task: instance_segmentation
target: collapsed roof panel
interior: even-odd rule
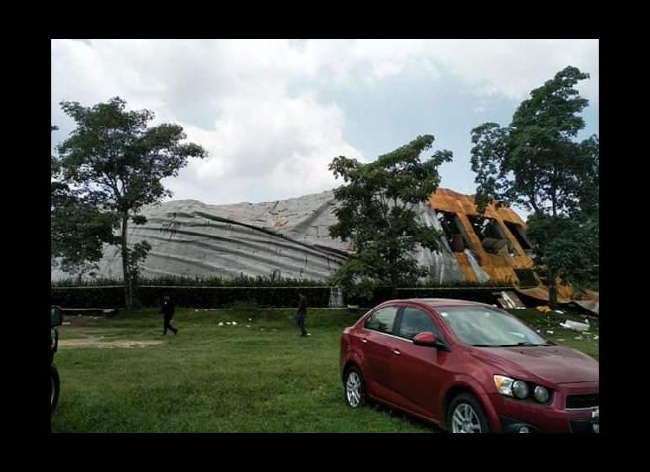
[[[338,222],[334,213],[335,202],[333,191],[325,192],[281,201],[224,205],[209,205],[193,200],[172,201],[144,207],[142,213],[147,219],[147,224],[129,227],[129,240],[131,244],[146,240],[153,246],[141,271],[143,277],[171,276],[232,278],[241,275],[254,276],[276,276],[324,281],[338,269],[352,249],[350,243],[329,236],[329,227]],[[429,267],[433,283],[442,283],[462,281],[481,282],[489,280],[515,283],[519,280],[513,269],[531,268],[533,263],[503,221],[515,224],[525,233],[525,224],[512,209],[488,206],[485,215],[512,250],[508,255],[489,253],[467,217],[477,215],[474,198],[446,189],[438,189],[426,205],[420,205],[419,218],[425,224],[444,233],[439,250],[418,249],[416,256],[419,263]],[[107,246],[97,276],[109,278],[121,278],[121,263],[118,249]],[[52,280],[69,278],[70,274],[52,270]]]

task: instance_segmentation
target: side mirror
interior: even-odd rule
[[[426,331],[418,334],[412,340],[415,345],[433,347],[440,350],[448,352],[450,351],[450,348],[442,341],[437,338],[433,332]]]
[[[437,347],[439,344],[434,333],[429,331],[425,331],[417,334],[413,339],[413,343],[416,345],[424,346]]]
[[[63,320],[61,307],[53,306],[51,308],[51,328],[53,328],[61,325]]]

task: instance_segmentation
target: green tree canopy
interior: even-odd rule
[[[334,279],[349,291],[354,287],[363,286],[367,288],[379,284],[385,284],[395,289],[399,282],[410,281],[426,274],[426,269],[417,266],[413,253],[418,244],[430,248],[436,248],[438,235],[436,231],[419,223],[416,218],[417,206],[426,202],[439,185],[440,179],[438,168],[441,164],[452,160],[452,152],[444,150],[435,152],[427,161],[420,161],[421,153],[431,148],[435,138],[430,135],[423,135],[390,153],[378,157],[376,161],[364,164],[356,160],[342,156],[336,157],[329,166],[336,178],[342,178],[345,184],[333,191],[338,204],[335,212],[339,222],[330,228],[330,234],[352,243],[354,253],[342,267]]]
[[[548,269],[551,304],[556,304],[555,278],[560,275],[567,282],[582,283],[586,272],[575,265],[584,264],[597,269],[599,169],[599,143],[596,134],[581,141],[577,139],[578,132],[586,126],[580,114],[589,102],[575,89],[576,83],[590,77],[575,67],[569,66],[557,73],[555,77],[530,93],[530,98],[521,103],[515,112],[509,127],[502,127],[495,123],[485,123],[472,130],[472,170],[477,173],[475,181],[477,185],[476,197],[479,210],[483,211],[489,202],[508,205],[517,204],[533,212],[530,222],[530,234],[542,263]],[[596,236],[574,241],[576,235],[586,233]]]
[[[57,147],[59,155],[56,164],[63,182],[69,185],[87,202],[91,202],[100,213],[112,213],[119,218],[121,233],[118,240],[121,249],[125,287],[125,301],[129,308],[133,302],[133,287],[137,273],[138,262],[144,259],[150,247],[146,241],[130,247],[128,243],[128,223],[143,224],[147,221],[138,213],[143,205],[158,202],[172,193],[162,185],[162,179],[177,176],[180,169],[185,166],[191,157],[204,158],[208,153],[198,144],[182,142],[187,138],[181,126],[173,124],[165,124],[149,127],[148,123],[154,118],[153,112],[146,110],[126,110],[126,102],[117,96],[107,102],[85,107],[76,102],[61,102],[62,110],[77,123],[69,138]]]

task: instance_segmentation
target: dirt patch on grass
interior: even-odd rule
[[[126,340],[104,341],[99,339],[89,338],[84,339],[74,339],[60,340],[58,344],[60,348],[85,348],[89,347],[94,348],[125,348],[144,347],[163,344],[163,340]]]

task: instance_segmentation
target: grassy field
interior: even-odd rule
[[[301,338],[294,321],[294,309],[267,310],[241,308],[228,310],[178,310],[174,323],[180,330],[178,335],[161,336],[162,322],[156,310],[121,313],[113,318],[69,317],[60,329],[61,347],[55,358],[61,379],[61,397],[51,421],[52,432],[423,432],[434,433],[440,431],[428,424],[382,407],[370,407],[355,411],[345,406],[338,367],[340,331],[360,316],[362,311],[311,309],[307,319],[311,337]],[[516,314],[554,341],[575,347],[598,359],[597,324],[588,337],[556,326],[568,316],[555,314],[549,318],[535,310],[514,310]],[[143,347],[96,347],[136,341],[162,343]],[[66,347],[65,343],[95,343],[86,347]]]

